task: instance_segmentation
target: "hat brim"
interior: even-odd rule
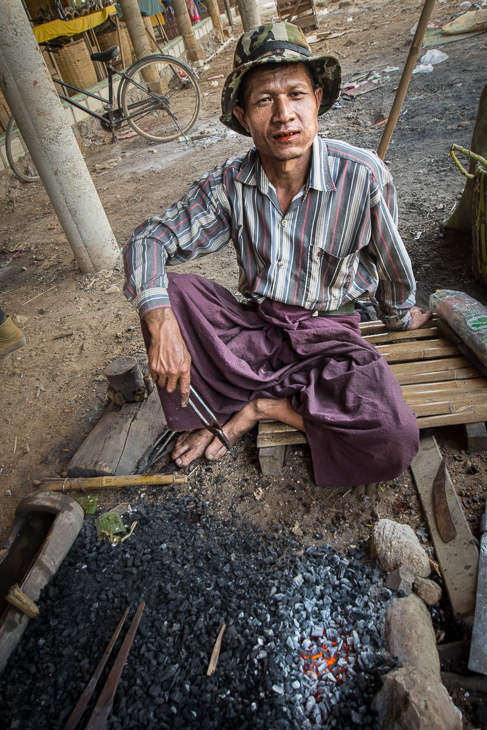
[[[239,92],[243,78],[251,69],[261,65],[287,63],[305,63],[313,68],[317,82],[323,90],[323,96],[318,112],[318,117],[327,112],[333,105],[338,98],[341,84],[341,69],[339,61],[332,56],[326,55],[309,57],[287,50],[281,56],[269,55],[241,65],[227,77],[222,92],[222,113],[220,120],[224,125],[241,134],[250,137],[250,133],[242,126],[233,113],[234,108],[239,100]]]

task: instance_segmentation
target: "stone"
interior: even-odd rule
[[[372,703],[372,707],[378,714],[378,730],[462,730],[462,714],[454,705],[446,689],[440,681],[419,671],[412,666],[394,670],[384,676],[382,689],[376,694]]]
[[[120,293],[121,290],[120,289],[117,285],[112,285],[104,292],[107,294],[116,294]]]
[[[373,558],[377,557],[383,569],[389,573],[403,565],[409,565],[418,576],[427,578],[431,572],[430,562],[427,554],[410,526],[401,524],[387,519],[382,519],[377,522],[374,529],[371,554]]]
[[[435,582],[431,580],[417,577],[414,582],[413,586],[415,593],[428,605],[433,605],[441,601],[442,593],[440,586]]]
[[[387,609],[385,620],[385,630],[386,646],[391,655],[398,658],[403,666],[411,665],[426,675],[440,681],[440,663],[436,643],[436,638],[430,614],[424,602],[413,593],[406,598],[396,599]]]
[[[385,584],[388,589],[401,593],[404,597],[409,596],[412,592],[415,575],[414,570],[408,565],[402,565],[387,576]]]

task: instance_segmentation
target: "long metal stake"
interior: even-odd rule
[[[65,726],[64,730],[75,730],[78,723],[87,706],[105,666],[122,628],[130,609],[130,605],[125,611],[108,645],[97,666],[93,675],[78,701]]]
[[[379,144],[377,155],[383,160],[385,156],[401,110],[421,47],[436,0],[426,0],[419,20],[418,25],[400,81],[389,117]]]
[[[136,633],[145,607],[145,602],[142,602],[139,606],[127,633],[105,684],[95,707],[91,715],[85,730],[102,730],[111,710],[118,685],[122,673]]]

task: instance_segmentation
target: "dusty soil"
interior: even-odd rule
[[[0,537],[6,533],[18,502],[32,490],[31,479],[62,473],[66,465],[101,413],[107,388],[102,371],[110,361],[122,355],[145,356],[136,313],[122,296],[123,266],[95,275],[81,275],[42,184],[21,184],[10,172],[0,178],[0,303],[7,313],[27,318],[22,325],[28,344],[1,361],[2,385],[2,421],[0,425]],[[471,277],[471,238],[441,227],[463,190],[464,181],[447,155],[452,141],[468,147],[485,78],[486,35],[442,46],[450,58],[428,74],[414,76],[386,159],[395,177],[400,209],[400,230],[410,252],[418,282],[420,304],[426,307],[429,294],[439,287],[461,289],[486,303],[486,291]],[[284,476],[276,478],[260,475],[253,431],[218,464],[201,463],[188,488],[204,495],[218,513],[256,523],[268,531],[292,531],[307,543],[325,541],[342,549],[366,544],[378,517],[389,517],[410,524],[427,547],[430,541],[409,471],[392,482],[331,490],[314,486],[308,446],[288,447]],[[247,149],[250,141],[227,130],[219,123],[219,92],[205,78],[229,71],[233,45],[211,61],[211,68],[200,76],[203,95],[202,113],[194,133],[209,133],[206,138],[187,144],[152,145],[138,138],[112,144],[102,131],[88,133],[86,161],[121,247],[136,225],[150,215],[162,210],[185,192],[191,182],[220,161]],[[341,10],[333,3],[327,16],[320,16],[320,30],[345,31],[362,30],[315,44],[312,51],[338,54],[346,80],[358,71],[378,71],[390,78],[371,93],[346,101],[320,119],[320,130],[328,136],[376,150],[384,126],[375,126],[388,116],[401,71],[382,73],[387,67],[403,67],[411,40],[410,29],[418,18],[423,3],[357,2]],[[474,534],[478,536],[479,519],[484,507],[486,453],[466,453],[461,427],[434,431],[443,452],[449,454],[449,467]],[[235,293],[238,269],[231,247],[178,269],[213,278]],[[460,12],[459,3],[440,0],[433,19],[444,22]],[[121,500],[116,492],[100,496],[99,505],[112,505]],[[116,165],[100,172],[94,166],[121,157]],[[477,723],[475,702],[468,716]]]

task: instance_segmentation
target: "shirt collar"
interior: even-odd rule
[[[328,153],[326,142],[317,135],[313,143],[312,150],[312,160],[309,178],[306,189],[312,188],[323,192],[336,190],[330,171]],[[237,180],[242,183],[248,185],[253,186],[257,185],[262,194],[267,195],[269,190],[269,181],[262,165],[257,149],[253,147],[244,159],[240,171],[237,176]]]

